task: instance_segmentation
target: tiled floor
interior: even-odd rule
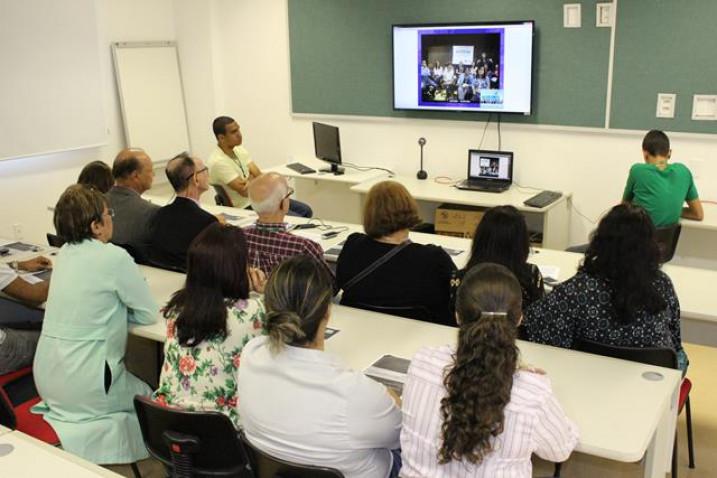
[[[678,426],[679,440],[679,478],[702,478],[717,477],[717,375],[714,370],[717,363],[717,348],[685,344],[691,363],[688,374],[693,383],[693,389],[691,394],[696,460],[697,469],[691,470],[687,467],[687,444],[684,412],[680,417]],[[642,464],[624,464],[596,458],[581,454],[574,454],[568,462],[563,465],[562,478],[642,478]],[[164,478],[162,467],[155,460],[146,460],[139,465],[144,478]],[[552,477],[553,464],[537,459],[534,462],[534,477]],[[129,478],[133,476],[129,466],[109,467]]]

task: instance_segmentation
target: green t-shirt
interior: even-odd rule
[[[687,167],[680,163],[669,164],[663,171],[652,164],[641,163],[632,165],[622,199],[643,207],[649,214],[655,226],[660,227],[668,226],[678,222],[685,201],[691,201],[698,198],[698,193],[691,173]]]

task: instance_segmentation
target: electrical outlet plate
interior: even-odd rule
[[[612,3],[596,3],[596,27],[613,27],[613,11],[614,11]]]
[[[564,24],[564,28],[581,28],[581,3],[573,3],[571,4],[563,4]]]
[[[658,93],[656,115],[657,118],[674,118],[675,114],[676,94],[668,93]]]
[[[692,120],[713,121],[717,120],[717,95],[703,95],[699,94],[693,96]]]

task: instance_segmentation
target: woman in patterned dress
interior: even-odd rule
[[[241,228],[217,223],[209,226],[194,240],[188,252],[186,281],[184,288],[174,294],[164,310],[164,315],[167,319],[167,340],[164,347],[165,360],[162,368],[158,390],[154,394],[154,399],[161,404],[192,410],[219,411],[226,414],[238,428],[236,373],[239,367],[242,348],[252,338],[262,334],[265,317],[265,311],[262,298],[250,297],[250,288],[262,291],[265,279],[260,271],[248,268],[246,240]]]

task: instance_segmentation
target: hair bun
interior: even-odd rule
[[[272,349],[276,351],[280,350],[284,345],[294,343],[305,338],[305,334],[301,327],[301,318],[296,312],[283,310],[284,311],[269,311],[267,314],[266,329],[267,329]]]

